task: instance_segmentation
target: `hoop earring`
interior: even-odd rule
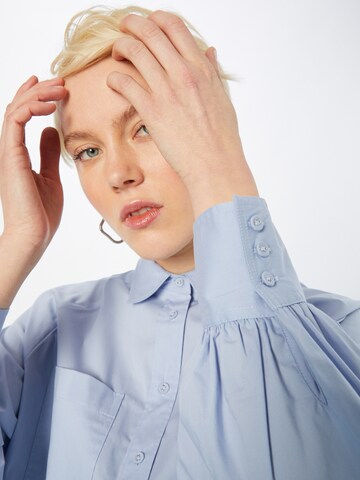
[[[103,218],[100,223],[99,228],[102,234],[103,234],[108,238],[114,243],[119,244],[123,242],[123,240],[122,239],[118,240],[113,239],[110,235],[103,230],[103,226],[105,221]]]

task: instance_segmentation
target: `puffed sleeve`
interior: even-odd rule
[[[4,479],[5,465],[5,458],[9,452],[10,441],[16,436],[19,440],[22,450],[16,457],[17,469],[25,468],[28,460],[27,450],[31,448],[39,414],[52,368],[52,362],[55,351],[55,344],[52,335],[56,330],[55,312],[53,297],[49,291],[41,295],[30,309],[20,316],[16,322],[2,330],[0,336],[0,429],[1,433],[0,464],[0,479]],[[0,310],[1,328],[8,310]],[[14,472],[7,472],[6,478],[18,478]],[[18,420],[20,414],[23,420],[19,429]],[[27,372],[26,379],[24,375],[25,368]]]
[[[2,329],[4,323],[9,310],[7,309],[0,309],[0,328]]]
[[[21,382],[14,382],[14,383],[10,380],[17,369],[14,362],[9,361],[6,350],[1,342],[0,347],[0,430],[1,434],[0,441],[0,479],[3,479],[5,463],[4,452],[4,448],[5,440],[9,433],[9,432],[14,430],[14,424],[16,421],[15,409],[20,395],[21,387]],[[9,310],[7,309],[0,309],[0,329],[2,329]],[[3,332],[1,332],[1,341],[3,336]]]
[[[306,292],[300,283],[285,247],[273,224],[265,200],[257,197],[242,197],[235,195],[232,202],[217,205],[204,212],[194,223],[194,240],[196,283],[204,331],[201,344],[194,358],[193,375],[183,388],[180,399],[182,412],[179,429],[179,445],[182,435],[190,440],[179,452],[179,478],[194,467],[198,478],[239,478],[247,480],[273,479],[280,480],[347,480],[360,478],[360,350],[358,345],[342,327],[337,314],[333,318],[336,300],[330,296],[319,301],[307,301]],[[359,315],[360,302],[343,299],[339,316]]]
[[[338,323],[347,334],[360,346],[360,301],[358,300],[351,299],[342,295],[322,291],[322,290],[311,288],[302,285],[305,296],[308,303],[324,312]]]

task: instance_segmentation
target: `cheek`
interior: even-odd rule
[[[170,193],[178,204],[182,205],[183,208],[190,205],[190,197],[187,188],[182,180],[175,172],[176,171],[171,170],[171,173],[164,174],[163,178],[167,179],[166,180],[166,187]]]
[[[173,190],[178,192],[183,191],[187,191],[184,183],[180,177],[166,161],[166,160],[162,159],[162,163],[160,167],[157,171],[157,177],[160,181],[164,183],[165,187],[169,189],[169,190]]]
[[[102,195],[99,186],[99,182],[94,181],[94,176],[90,174],[85,174],[77,169],[78,176],[79,178],[80,184],[85,195],[91,204],[96,208]]]
[[[169,205],[174,213],[174,218],[176,218],[176,223],[183,228],[188,228],[189,225],[191,228],[194,221],[194,216],[193,209],[190,196],[188,191],[185,185],[181,179],[174,172],[174,175],[168,176],[167,179],[166,188],[167,198],[169,202]]]

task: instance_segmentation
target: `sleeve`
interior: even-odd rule
[[[330,295],[316,298],[300,284],[285,247],[272,222],[265,200],[257,197],[243,197],[235,195],[232,202],[217,205],[204,212],[194,223],[195,279],[204,331],[201,348],[194,362],[193,375],[180,399],[184,407],[179,433],[192,439],[186,451],[187,460],[195,463],[201,478],[236,478],[261,478],[281,480],[312,478],[319,480],[360,478],[360,449],[358,439],[360,435],[360,348],[341,325],[341,314],[345,322],[359,316],[360,302],[341,299],[342,305],[337,311],[335,298]],[[206,459],[197,455],[202,448],[207,450]]]
[[[9,309],[0,309],[0,331],[3,327],[3,323],[4,324],[6,318],[9,311]]]
[[[1,432],[0,441],[0,479],[4,478],[3,477],[4,469],[4,452],[3,454],[4,438],[3,430],[1,427],[0,432]],[[0,309],[0,331],[3,327],[3,325],[9,310],[7,309]],[[0,387],[2,391],[3,377],[2,370],[0,366],[1,375],[0,376]],[[3,400],[2,396],[1,394],[0,411],[4,410]]]
[[[360,346],[360,301],[351,299],[347,297],[337,294],[322,291],[317,289],[309,288],[302,284],[304,294],[308,303],[321,310],[337,322],[350,337]]]
[[[0,452],[0,479],[4,478],[6,452],[14,435],[21,438],[20,442],[24,448],[21,454],[17,455],[17,463],[26,462],[25,447],[32,439],[31,434],[37,419],[37,410],[42,400],[46,386],[45,379],[51,368],[49,355],[45,354],[47,346],[45,340],[49,343],[52,331],[56,328],[54,302],[53,296],[50,291],[41,295],[36,301],[33,306],[22,315],[11,325],[1,330],[0,339],[0,436],[1,445]],[[25,421],[21,424],[21,429],[16,431],[18,419],[20,412]],[[1,327],[8,311],[4,309],[0,311]],[[25,379],[24,373],[26,369],[27,374]]]

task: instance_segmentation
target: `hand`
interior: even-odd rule
[[[58,132],[53,128],[46,128],[42,133],[40,144],[41,167],[39,174],[32,170],[28,151],[25,144],[25,125],[34,116],[50,115],[57,109],[53,102],[65,98],[66,94],[63,80],[59,78],[40,82],[34,75],[20,87],[6,111],[3,124],[0,142],[0,195],[3,208],[4,224],[4,231],[2,236],[21,245],[24,250],[41,255],[49,243],[59,225],[63,206],[63,194],[59,174],[60,145]]]
[[[200,50],[190,32],[181,19],[174,15],[163,11],[155,11],[146,18],[131,14],[124,18],[120,25],[122,31],[131,35],[120,38],[113,44],[112,56],[119,61],[129,60],[141,74],[148,85],[148,89],[144,89],[131,76],[117,72],[111,73],[108,79],[108,85],[123,96],[135,107],[160,151],[167,161],[181,177],[189,188],[193,190],[201,184],[204,191],[209,191],[213,183],[217,182],[219,193],[224,191],[225,184],[229,197],[229,192],[250,195],[257,195],[256,186],[243,154],[235,110],[223,86],[212,47],[204,53]]]

